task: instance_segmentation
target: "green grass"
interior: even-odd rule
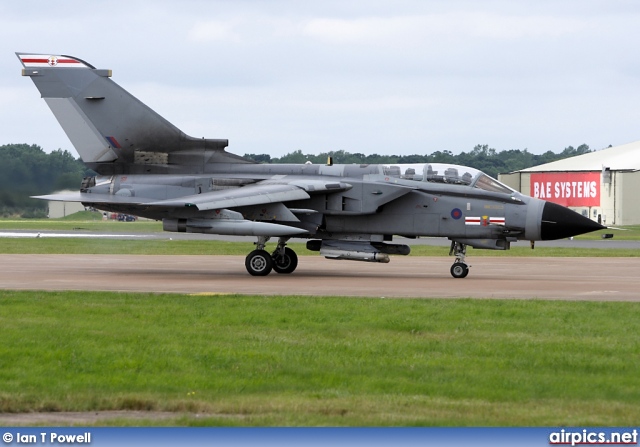
[[[133,254],[167,255],[245,255],[252,249],[253,239],[248,237],[246,242],[165,240],[127,240],[72,238],[0,238],[0,254]],[[0,229],[43,230],[109,232],[134,234],[144,232],[162,232],[162,223],[154,221],[141,221],[131,222],[103,221],[100,213],[84,211],[59,219],[0,219]],[[469,256],[584,257],[639,257],[640,252],[633,249],[602,249],[538,247],[534,251],[527,247],[513,247],[509,251],[469,249]],[[640,226],[629,226],[622,230],[604,230],[577,237],[576,239],[595,240],[602,239],[601,234],[612,233],[616,240],[640,240]],[[412,246],[411,256],[447,256],[448,247],[426,246]],[[300,255],[317,255],[317,252],[307,251],[304,243],[292,243],[288,245]],[[276,244],[272,241],[266,249],[272,249]]]
[[[602,234],[613,234],[614,239],[619,240],[640,240],[640,225],[632,225],[634,226],[615,227],[620,229],[609,229],[601,230],[586,234],[578,236],[574,239],[585,240],[597,240],[602,239]]]
[[[161,255],[247,255],[253,248],[253,239],[247,238],[247,243],[221,241],[177,240],[125,240],[103,239],[73,238],[0,238],[0,253],[7,254],[138,254]],[[289,244],[292,248],[296,249],[301,256],[305,250],[304,244]],[[275,244],[269,246],[274,249]]]
[[[196,240],[129,240],[70,238],[42,238],[0,238],[0,253],[5,254],[135,254],[162,255],[237,255],[246,256],[253,248],[253,239],[248,237],[246,242],[232,242],[212,240],[208,241]],[[566,248],[538,247],[533,250],[527,247],[514,247],[508,251],[468,249],[468,256],[543,257],[555,256],[564,257],[639,257],[640,251],[632,249]],[[411,256],[448,256],[449,247],[427,246],[413,246]],[[308,251],[304,243],[291,243],[287,244],[300,256],[313,255],[318,256],[318,252]],[[276,242],[270,242],[266,250],[274,250]]]
[[[85,230],[100,232],[121,232],[125,233],[148,232],[162,232],[162,222],[145,220],[132,222],[122,222],[115,220],[107,220],[103,221],[101,213],[82,211],[63,218],[55,219],[0,219],[0,230],[55,230],[62,231]]]
[[[639,303],[413,299],[391,300],[358,298],[219,296],[86,292],[0,292],[0,412],[50,411],[161,410],[176,412],[176,419],[147,422],[162,425],[318,426],[439,425],[481,426],[635,425],[640,418],[640,380]]]

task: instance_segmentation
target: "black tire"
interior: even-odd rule
[[[290,248],[286,247],[284,250],[284,255],[280,255],[277,250],[273,253],[272,257],[273,265],[273,270],[280,274],[289,274],[293,272],[297,267],[298,263],[298,258],[296,253]]]
[[[254,250],[246,257],[245,264],[247,270],[250,275],[255,276],[267,276],[271,271],[273,267],[273,263],[271,255],[267,251],[263,250]]]
[[[463,263],[457,262],[452,265],[452,266],[450,270],[451,274],[454,278],[464,278],[468,275],[469,271],[469,267],[465,264]]]

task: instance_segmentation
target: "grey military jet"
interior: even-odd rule
[[[394,237],[447,237],[451,242],[450,254],[456,258],[450,270],[453,278],[465,278],[469,271],[465,258],[467,247],[507,251],[515,240],[539,241],[565,238],[605,228],[599,224],[560,205],[523,195],[474,168],[432,163],[424,165],[335,165],[330,161],[325,165],[259,164],[226,151],[227,139],[201,139],[188,136],[112,81],[110,70],[99,69],[74,56],[16,53],[24,67],[22,74],[31,78],[86,165],[96,172],[97,176],[83,179],[79,192],[70,195],[58,194],[37,197],[46,200],[74,201],[103,210],[161,220],[165,231],[248,236],[257,237],[256,248],[246,256],[246,269],[253,276],[266,276],[272,271],[282,274],[293,273],[299,263],[296,253],[286,245],[291,237],[308,238],[307,247],[330,259],[388,263],[391,255],[408,255],[411,249],[407,245],[390,243]],[[278,237],[277,245],[272,252],[266,251],[267,240]]]

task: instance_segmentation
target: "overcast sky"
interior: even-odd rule
[[[299,149],[306,153],[340,150],[370,154],[425,154],[438,150],[469,151],[477,144],[487,144],[499,150],[526,149],[536,154],[586,143],[593,149],[640,140],[640,2],[609,0],[463,1],[387,0],[257,1],[247,0],[211,1],[184,0],[34,1],[1,1],[0,7],[0,144],[17,143],[38,144],[48,151],[60,148],[75,151],[29,78],[20,77],[21,65],[14,51],[77,56],[99,68],[112,69],[114,80],[190,136],[230,139],[230,153],[268,153],[275,157]]]

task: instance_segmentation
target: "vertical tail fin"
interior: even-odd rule
[[[202,165],[212,156],[212,151],[219,153],[227,146],[227,140],[196,139],[188,136],[111,80],[111,71],[99,69],[80,59],[71,56],[16,53],[24,67],[22,74],[31,78],[81,157],[86,164],[101,173],[133,171],[136,164],[157,165],[167,166],[171,164]],[[224,153],[228,158],[239,159],[239,157]]]

